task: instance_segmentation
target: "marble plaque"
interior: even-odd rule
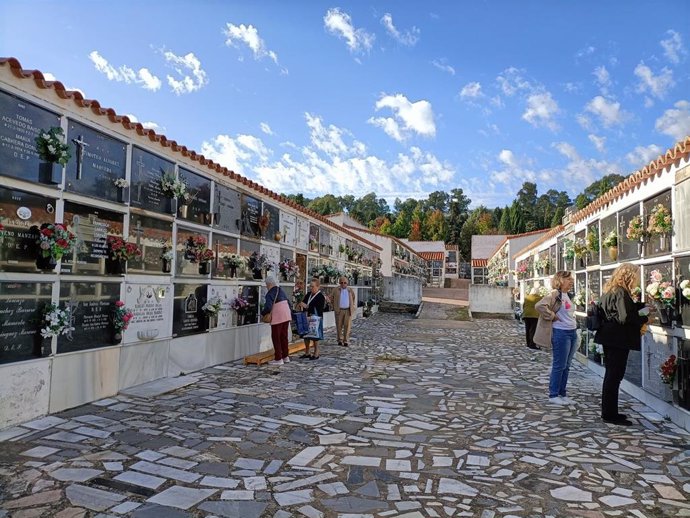
[[[181,205],[178,206],[178,216],[184,219],[200,224],[210,225],[211,221],[211,207],[210,203],[211,191],[211,180],[180,167],[179,172],[179,177],[187,184],[187,189],[191,196],[191,201],[187,204],[186,209]]]
[[[320,228],[317,224],[309,223],[309,251],[314,252],[319,252],[320,244],[320,238],[319,236],[320,232]]]
[[[242,295],[248,302],[249,306],[244,315],[241,324],[244,325],[254,324],[258,323],[259,303],[259,286],[245,286],[240,288]]]
[[[197,262],[188,245],[190,239],[201,236],[204,237],[208,247],[208,233],[201,234],[197,231],[178,226],[177,230],[176,253],[176,258],[175,263],[177,275],[184,275],[197,276],[201,275],[199,262]]]
[[[296,241],[295,246],[303,250],[308,250],[309,246],[309,220],[297,217],[297,226]]]
[[[0,287],[0,363],[6,363],[50,355],[50,340],[44,340],[40,338],[44,305],[50,303],[52,289],[52,285],[48,283],[35,283],[1,282]]]
[[[130,343],[143,342],[171,336],[171,320],[173,309],[172,285],[166,284],[127,284],[125,291],[125,305],[133,311],[134,317],[124,335],[124,343]]]
[[[39,252],[37,241],[39,236],[38,229],[43,223],[53,223],[55,219],[55,199],[11,189],[0,187],[0,223],[3,227],[0,231],[0,271],[16,271],[32,273],[36,273],[36,260]]]
[[[213,248],[216,254],[216,259],[213,263],[213,276],[218,277],[231,278],[231,270],[228,261],[231,256],[238,254],[238,238],[226,236],[221,234],[213,233]],[[242,268],[237,268],[236,275],[240,275],[243,269]]]
[[[297,233],[297,220],[296,216],[280,211],[280,231],[282,235],[281,245],[294,246],[296,241]]]
[[[281,262],[287,259],[294,260],[294,253],[292,249],[286,248],[281,248],[280,251],[280,258]]]
[[[261,201],[245,194],[241,194],[241,234],[246,236],[255,237],[260,237],[261,233],[259,226],[259,219],[261,215]]]
[[[207,299],[207,285],[197,284],[183,284],[175,283],[174,288],[173,321],[173,336],[176,337],[200,333],[206,331],[206,319],[202,307],[205,303]]]
[[[116,180],[125,178],[126,158],[126,147],[125,143],[74,121],[70,120],[68,126],[67,139],[72,154],[66,168],[66,190],[93,197],[104,199],[115,202],[119,201],[124,202],[122,190],[115,185]]]
[[[0,174],[33,182],[39,182],[39,168],[42,161],[37,153],[35,140],[41,131],[60,126],[60,119],[58,115],[19,98],[0,89]]]
[[[58,336],[57,352],[61,353],[91,349],[105,346],[112,345],[114,330],[112,324],[112,316],[115,305],[120,296],[120,283],[84,282],[63,282],[60,286],[60,307],[69,307],[72,311],[72,325],[75,329],[67,334]]]
[[[241,228],[242,207],[241,206],[241,197],[240,193],[222,185],[216,183],[214,202],[214,226],[221,230],[232,233],[239,233]]]
[[[88,275],[100,275],[105,273],[104,266],[104,260],[110,256],[107,241],[109,235],[123,237],[123,214],[65,201],[64,221],[70,231],[75,234],[77,241],[70,254],[63,256],[62,262],[61,273],[70,273]]]
[[[221,299],[222,303],[218,316],[218,329],[226,329],[231,327],[236,324],[234,320],[234,312],[230,307],[232,300],[239,294],[239,288],[236,286],[229,286],[211,285],[209,288],[209,299],[217,297]]]
[[[276,233],[280,231],[280,213],[279,209],[271,205],[264,203],[263,206],[262,216],[264,220],[268,220],[266,225],[262,232],[262,238],[269,241],[275,241]]]
[[[331,232],[330,237],[330,242],[329,255],[333,257],[337,257],[339,254],[339,240],[337,234]]]
[[[320,229],[319,236],[320,250],[319,250],[322,255],[331,255],[332,248],[331,247],[331,233],[325,228],[321,227]]]
[[[172,250],[172,221],[154,218],[133,213],[130,216],[129,236],[128,241],[135,243],[142,252],[141,257],[129,260],[127,267],[129,273],[166,274],[170,274],[172,266],[172,260],[163,255]]]
[[[280,247],[276,246],[269,245],[261,243],[260,253],[265,254],[270,263],[274,266],[271,272],[279,278],[278,266],[277,266],[280,261]]]
[[[136,207],[155,212],[166,213],[171,213],[171,199],[164,195],[160,185],[160,181],[164,173],[169,174],[174,174],[174,166],[173,162],[166,160],[134,146],[132,152],[132,157],[130,191],[130,205]]]

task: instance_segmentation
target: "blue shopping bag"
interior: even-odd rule
[[[308,333],[309,329],[308,317],[305,312],[301,312],[294,313],[294,318],[296,327],[296,331],[298,335],[302,336]]]
[[[316,315],[312,315],[308,317],[308,332],[304,336],[304,338],[312,339],[317,340],[322,340],[323,336],[322,317]]]

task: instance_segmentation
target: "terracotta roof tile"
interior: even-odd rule
[[[472,267],[487,267],[488,265],[488,259],[472,259],[471,262]]]
[[[443,252],[419,252],[418,255],[424,259],[428,261],[436,260],[437,261],[443,261],[445,258],[445,253]]]
[[[25,70],[17,59],[12,57],[0,57],[0,68],[7,67],[14,76],[23,79],[32,79],[37,86],[42,89],[51,89],[60,99],[72,99],[76,106],[80,108],[89,108],[95,115],[107,117],[112,123],[120,123],[127,131],[132,131],[141,136],[146,136],[153,142],[157,142],[163,147],[167,147],[178,153],[195,161],[212,171],[237,181],[253,190],[268,195],[272,198],[326,225],[339,230],[375,249],[381,250],[381,248],[349,230],[342,227],[313,211],[294,203],[289,200],[226,168],[183,146],[161,134],[157,134],[154,130],[145,128],[141,123],[133,123],[127,116],[119,115],[111,108],[103,108],[98,101],[85,99],[81,93],[77,91],[67,90],[60,81],[47,81],[42,73],[37,70]]]

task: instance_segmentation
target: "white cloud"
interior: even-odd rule
[[[576,60],[579,59],[592,55],[596,51],[596,47],[590,45],[585,47],[577,51],[576,56]]]
[[[328,10],[324,18],[324,24],[326,29],[331,33],[342,39],[345,39],[347,45],[351,52],[365,52],[371,49],[376,36],[361,28],[356,29],[353,25],[350,15],[342,11],[338,8],[333,8]]]
[[[527,100],[527,108],[521,117],[535,127],[544,126],[554,131],[560,128],[553,118],[558,115],[560,111],[557,103],[552,97],[550,92],[543,92],[530,95]]]
[[[145,122],[141,122],[142,126],[147,129],[151,129],[158,133],[161,133],[165,131],[165,128],[156,123],[152,121],[147,121]],[[129,119],[132,123],[136,123],[140,122],[138,118],[132,114],[125,114]]]
[[[526,181],[535,181],[537,177],[536,172],[525,165],[515,157],[514,153],[508,149],[502,149],[499,153],[497,157],[499,163],[498,167],[490,171],[489,175],[492,182],[509,186],[517,186]]]
[[[454,76],[456,72],[453,66],[448,64],[446,58],[439,59],[435,59],[430,63],[437,68]]]
[[[432,104],[425,100],[410,102],[402,93],[394,95],[383,95],[376,104],[376,111],[389,107],[393,113],[393,117],[387,117],[369,118],[369,123],[381,128],[392,138],[398,141],[403,141],[414,133],[428,137],[433,137],[436,133]]]
[[[226,28],[222,31],[226,37],[225,46],[238,48],[242,44],[247,46],[252,52],[255,60],[260,60],[267,57],[279,66],[278,57],[275,51],[268,49],[263,39],[259,36],[257,28],[252,25],[245,26],[244,24],[236,25],[230,23],[226,23]],[[283,69],[283,73],[287,73],[287,69]]]
[[[201,68],[201,64],[198,58],[191,52],[183,56],[178,56],[169,50],[163,53],[165,59],[183,79],[179,80],[169,75],[167,77],[168,83],[176,95],[180,95],[197,91],[204,87],[209,82],[205,71]]]
[[[606,68],[606,67],[602,65],[594,69],[593,73],[596,79],[596,82],[599,87],[602,94],[604,95],[608,95],[609,89],[612,85],[610,74]]]
[[[636,89],[639,93],[648,93],[656,98],[663,99],[668,90],[675,85],[672,71],[666,67],[662,69],[659,75],[655,76],[649,67],[641,62],[635,67],[634,74],[640,79]]]
[[[460,94],[461,99],[466,100],[473,100],[483,96],[481,88],[481,84],[478,82],[470,82],[461,89]]]
[[[530,90],[533,88],[532,84],[528,80],[523,77],[524,72],[525,71],[514,67],[510,67],[503,71],[496,79],[504,95],[509,96],[509,97],[521,91]]]
[[[594,134],[590,134],[589,133],[588,138],[590,141],[600,153],[604,153],[606,151],[605,146],[606,141],[606,137],[601,137]]]
[[[559,151],[568,161],[562,168],[558,168],[551,173],[551,177],[558,180],[559,184],[564,184],[572,191],[577,191],[590,184],[597,179],[609,174],[621,172],[616,164],[601,160],[589,159],[581,157],[573,145],[566,142],[558,142],[553,144],[553,147]]]
[[[262,132],[268,135],[272,135],[274,134],[269,124],[265,122],[261,122],[260,124],[260,128]]]
[[[596,96],[585,107],[586,111],[591,113],[598,117],[601,123],[608,128],[617,125],[623,125],[625,121],[629,118],[629,114],[621,109],[620,103],[612,100],[608,100],[602,96]]]
[[[686,100],[681,100],[674,104],[675,108],[666,110],[663,115],[656,120],[655,129],[662,134],[666,134],[672,137],[677,141],[679,141],[690,135],[690,103]]]
[[[160,89],[162,84],[161,80],[146,68],[142,68],[137,72],[125,65],[115,68],[102,56],[95,50],[89,54],[89,58],[93,63],[97,71],[102,72],[110,81],[123,82],[129,84],[137,84],[150,91],[156,91]]]
[[[399,43],[406,46],[413,46],[418,42],[419,38],[420,30],[414,26],[409,30],[402,32],[398,29],[397,29],[393,23],[392,14],[387,13],[381,18],[381,22],[384,26],[388,34]]]
[[[43,72],[44,79],[47,81],[56,81],[56,78],[52,73],[48,72]]]
[[[686,49],[683,47],[681,35],[677,32],[673,30],[668,30],[666,33],[668,38],[660,41],[660,44],[664,50],[664,54],[669,61],[675,64],[679,63],[681,60],[687,53]]]
[[[634,148],[634,150],[626,154],[626,158],[630,164],[639,167],[641,167],[647,164],[653,159],[657,157],[662,153],[662,149],[658,146],[654,144],[651,144],[647,146],[638,146]]]
[[[239,174],[245,174],[245,166],[252,164],[261,164],[266,162],[269,158],[271,154],[269,150],[258,137],[241,134],[234,138],[228,135],[218,135],[211,141],[203,141],[201,147],[201,152],[205,157],[214,161],[230,169]]]

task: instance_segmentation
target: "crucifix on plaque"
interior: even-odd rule
[[[138,167],[139,175],[138,173],[137,190],[137,201],[141,203],[141,198],[143,182],[145,164],[142,156],[139,156],[136,163]]]
[[[77,159],[77,166],[76,179],[79,180],[82,178],[82,172],[84,148],[90,145],[84,141],[82,135],[78,135],[78,138],[71,140],[76,145],[77,149],[76,157]]]
[[[132,231],[136,236],[136,244],[139,249],[142,250],[141,245],[141,240],[142,234],[143,236],[145,232],[141,225],[141,221],[137,220],[136,228]]]

